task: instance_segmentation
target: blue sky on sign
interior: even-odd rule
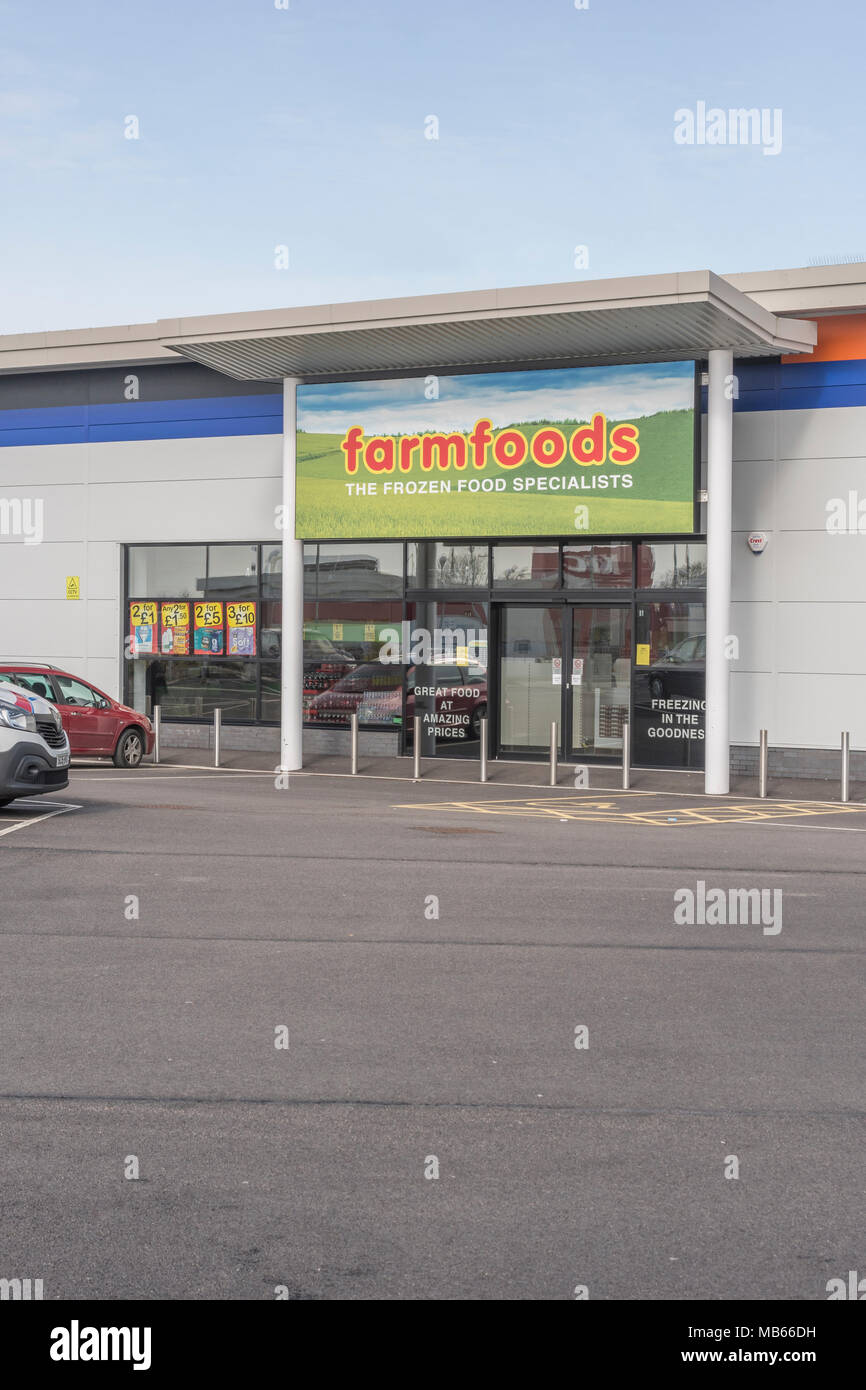
[[[298,386],[298,427],[310,433],[344,433],[352,425],[361,425],[366,436],[421,431],[470,430],[478,418],[489,418],[496,429],[521,421],[587,419],[599,410],[612,420],[633,420],[663,410],[686,409],[694,407],[694,362],[677,362],[496,373],[484,373],[319,385]],[[427,390],[438,390],[438,398],[427,398]]]
[[[735,0],[709,7],[690,0],[591,0],[580,10],[569,0],[311,0],[244,0],[76,0],[0,0],[0,159],[4,213],[0,226],[0,333],[148,320],[163,317],[709,267],[723,273],[866,255],[862,153],[866,8],[845,0]],[[767,114],[743,144],[726,112],[740,108]]]

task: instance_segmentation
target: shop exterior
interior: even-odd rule
[[[840,497],[862,476],[860,365],[862,279],[847,265],[844,307],[827,269],[795,286],[780,275],[753,293],[707,273],[269,313],[74,334],[0,340],[0,453],[6,499],[43,500],[46,531],[39,546],[2,535],[4,658],[48,661],[80,674],[144,711],[159,703],[167,741],[202,743],[216,707],[221,709],[226,743],[274,749],[286,771],[302,767],[304,752],[347,751],[350,717],[357,713],[367,753],[411,754],[417,716],[424,757],[478,758],[481,719],[487,717],[492,758],[546,758],[555,723],[561,760],[577,764],[619,761],[627,721],[635,765],[704,769],[707,790],[725,793],[732,759],[747,763],[760,727],[772,727],[788,673],[777,659],[763,672],[758,645],[789,604],[810,604],[801,586],[780,590],[778,566],[791,555],[760,557],[747,549],[747,532],[794,533],[802,519],[776,485],[783,466],[802,476],[805,450],[819,456],[814,416],[839,424],[846,452],[833,442]],[[833,711],[787,748],[804,754],[834,747],[837,722],[860,748],[854,708],[866,667],[833,684]],[[61,577],[79,579],[81,599],[63,602]],[[849,580],[863,562],[853,549],[843,560]],[[826,603],[826,577],[818,575],[815,603]],[[12,610],[8,595],[23,596],[26,616]]]
[[[640,764],[701,767],[704,726],[705,542],[682,537],[660,541],[524,542],[324,542],[304,545],[303,712],[306,734],[318,733],[320,747],[340,749],[352,714],[357,712],[366,747],[396,754],[412,753],[415,715],[421,718],[422,756],[479,757],[481,718],[488,717],[491,755],[536,758],[549,750],[551,723],[556,722],[564,761],[599,762],[622,758],[623,725],[633,708],[633,756]],[[130,647],[137,658],[125,663],[127,703],[146,711],[160,703],[163,721],[196,729],[220,707],[225,726],[280,725],[281,592],[280,549],[271,545],[129,546],[126,565]]]

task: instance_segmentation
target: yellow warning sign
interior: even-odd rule
[[[66,600],[80,600],[80,576],[66,576]]]

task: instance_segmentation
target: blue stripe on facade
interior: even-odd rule
[[[778,364],[780,386],[784,389],[793,386],[837,386],[866,383],[866,360],[855,359],[847,361],[833,362],[812,362],[808,360],[795,364]]]
[[[835,408],[842,406],[866,406],[866,383],[858,385],[783,389],[779,394],[780,404],[781,410]]]
[[[147,440],[282,433],[283,424],[281,392],[271,394],[154,401],[122,402],[111,404],[13,409],[0,409],[0,447],[6,446]]]
[[[12,409],[0,411],[0,429],[24,429],[32,427],[47,428],[72,428],[87,429],[87,407],[82,405],[31,409]]]
[[[282,434],[283,421],[281,391],[252,395],[20,409],[0,409],[0,447],[57,444],[76,444],[270,434]],[[785,364],[747,359],[735,364],[739,393],[733,408],[740,412],[836,408],[849,406],[866,407],[866,360]],[[701,392],[701,409],[706,412],[706,387]]]
[[[127,424],[131,422],[215,419],[258,417],[277,417],[282,431],[282,394],[278,392],[271,395],[234,396],[156,401],[120,402],[109,404],[95,404],[88,407],[90,420],[93,425]]]
[[[733,402],[735,412],[780,411],[866,406],[866,383],[858,385],[822,387],[795,387],[772,390],[744,390],[741,377],[739,381],[739,396]],[[702,392],[702,412],[707,413],[707,395],[705,387]]]
[[[830,386],[845,386],[866,384],[866,360],[856,360],[833,362],[812,362],[807,359],[796,363],[782,363],[757,359],[737,360],[735,369],[738,376],[740,395],[751,391],[772,392],[795,388],[808,388]]]
[[[48,445],[71,444],[86,444],[88,441],[86,428],[73,428],[69,427],[51,428],[47,427],[38,429],[0,431],[0,447]]]
[[[282,434],[282,415],[253,418],[173,421],[118,425],[91,426],[89,432],[89,442],[152,440],[175,438],[199,438],[223,436]]]
[[[739,394],[733,404],[736,412],[779,411],[866,406],[866,360],[786,363],[749,359],[735,362]],[[701,408],[706,413],[708,392],[703,387],[701,395]]]

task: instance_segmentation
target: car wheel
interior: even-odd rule
[[[655,677],[650,680],[649,687],[652,698],[657,699],[664,698],[665,691],[662,679]]]
[[[487,707],[485,703],[476,707],[471,716],[470,736],[472,740],[480,739],[481,733],[481,719],[487,717]]]
[[[144,754],[144,741],[140,732],[136,729],[128,729],[119,740],[112,759],[117,767],[136,768],[141,764]]]
[[[16,797],[6,796],[8,797],[0,797],[0,808],[4,807],[10,804]]]

